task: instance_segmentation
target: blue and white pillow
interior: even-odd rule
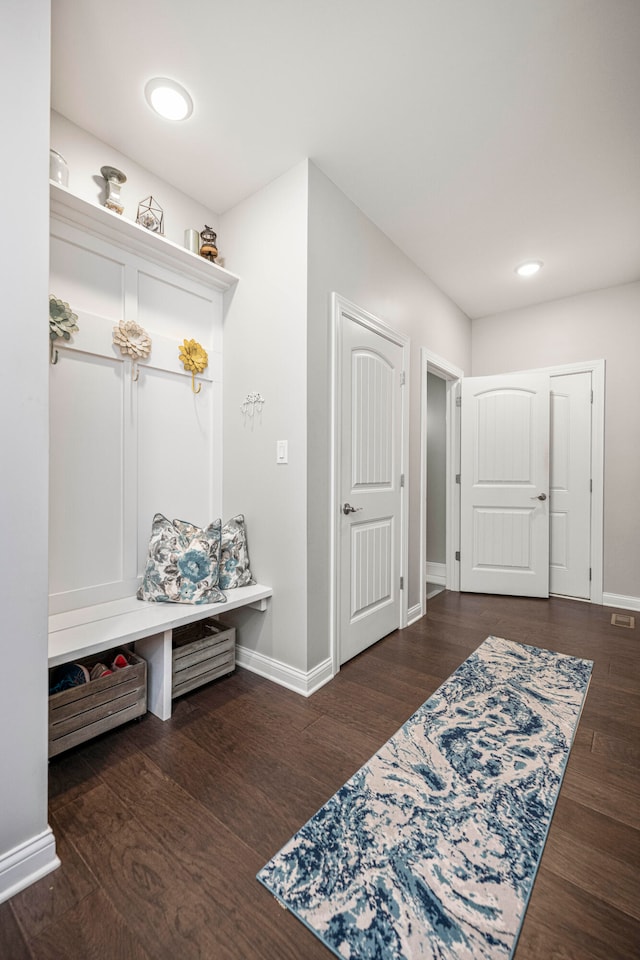
[[[255,584],[250,568],[244,515],[240,514],[226,522],[222,528],[220,561],[219,584],[222,589],[229,589]]]
[[[218,587],[222,524],[220,519],[214,521],[204,529],[183,521],[170,521],[161,514],[156,514],[153,519],[147,562],[142,583],[137,593],[138,599],[157,602],[172,602],[198,604],[223,602],[227,599]]]

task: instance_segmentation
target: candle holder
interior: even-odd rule
[[[121,216],[124,210],[124,206],[121,201],[120,192],[121,185],[126,182],[127,178],[123,172],[114,167],[108,165],[101,167],[101,173],[106,182],[107,188],[106,198],[103,205]]]

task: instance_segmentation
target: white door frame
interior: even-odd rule
[[[460,488],[454,480],[459,470],[460,444],[457,431],[456,398],[459,390],[458,383],[465,371],[422,346],[420,357],[421,392],[420,447],[420,506],[419,510],[420,534],[420,586],[419,605],[411,610],[411,623],[426,613],[426,591],[427,569],[426,552],[427,451],[427,373],[435,374],[446,381],[446,472],[445,487],[447,491],[446,524],[446,589],[459,591],[459,565],[455,559],[455,552],[459,549],[460,533]]]
[[[405,485],[401,488],[400,547],[400,574],[404,579],[404,588],[401,592],[400,617],[399,628],[407,626],[408,568],[408,505],[409,499],[408,476],[409,459],[408,454],[409,392],[409,338],[379,319],[333,291],[332,295],[331,326],[331,424],[330,459],[331,483],[329,524],[330,538],[330,654],[332,662],[332,675],[336,675],[340,671],[339,655],[340,567],[340,525],[341,431],[342,401],[341,397],[342,365],[339,330],[341,313],[346,312],[352,320],[399,345],[403,352],[404,387],[401,392],[402,415],[401,436],[401,470],[405,478]]]
[[[538,368],[531,370],[505,371],[511,373],[547,373],[550,377],[589,372],[592,376],[592,388],[593,392],[591,436],[591,478],[592,482],[590,556],[591,578],[591,594],[589,602],[596,604],[603,604],[603,527],[604,505],[604,423],[605,401],[605,359],[599,359],[549,367]],[[459,490],[453,470],[447,481],[447,488],[451,501],[457,496],[459,505]],[[458,577],[458,584],[447,589],[459,590],[459,564],[454,563]],[[455,549],[460,550],[460,532],[458,519],[458,530]],[[457,443],[455,429],[454,425],[454,444]],[[426,424],[426,406],[424,415]]]

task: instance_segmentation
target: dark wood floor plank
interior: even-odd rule
[[[638,923],[599,898],[592,895],[550,871],[543,865],[538,872],[514,960],[539,960],[556,954],[535,951],[539,945],[537,935],[532,933],[532,928],[542,926],[551,932],[556,944],[555,950],[561,950],[564,943],[568,941],[575,952],[576,945],[587,956],[592,956],[600,960],[629,960],[636,956],[638,941]]]
[[[150,960],[150,955],[140,943],[135,931],[126,924],[102,891],[96,891],[83,900],[75,911],[63,915],[55,926],[50,928],[32,941],[34,960],[131,960]]]
[[[549,835],[545,849],[544,860],[546,869],[551,871],[593,896],[598,896],[603,900],[634,919],[640,922],[640,876],[636,867],[608,855],[604,852],[578,840],[572,835],[559,828],[554,826]]]
[[[24,931],[32,938],[36,937],[65,913],[79,906],[84,899],[99,888],[99,880],[92,874],[76,852],[67,834],[58,824],[55,813],[50,812],[50,824],[56,837],[56,847],[62,866],[14,897],[11,902],[16,915]]]
[[[638,800],[640,644],[635,633],[610,626],[610,609],[554,598],[549,601],[443,592],[430,601],[428,615],[410,627],[390,635],[347,664],[332,682],[306,700],[243,669],[174,701],[172,719],[165,724],[150,714],[58,757],[50,763],[50,818],[63,862],[61,869],[0,907],[0,957],[15,960],[256,960],[330,960],[330,952],[258,883],[254,874],[351,774],[369,758],[487,636],[492,634],[594,660],[591,685],[514,960],[632,960],[640,940],[637,887],[640,826]]]
[[[27,943],[12,909],[12,903],[6,902],[0,904],[0,958],[8,960],[33,960],[33,954]]]

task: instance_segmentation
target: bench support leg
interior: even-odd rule
[[[136,642],[136,649],[147,662],[148,680],[148,710],[162,720],[167,720],[171,717],[172,663],[172,630],[167,630],[162,633],[144,638]]]

